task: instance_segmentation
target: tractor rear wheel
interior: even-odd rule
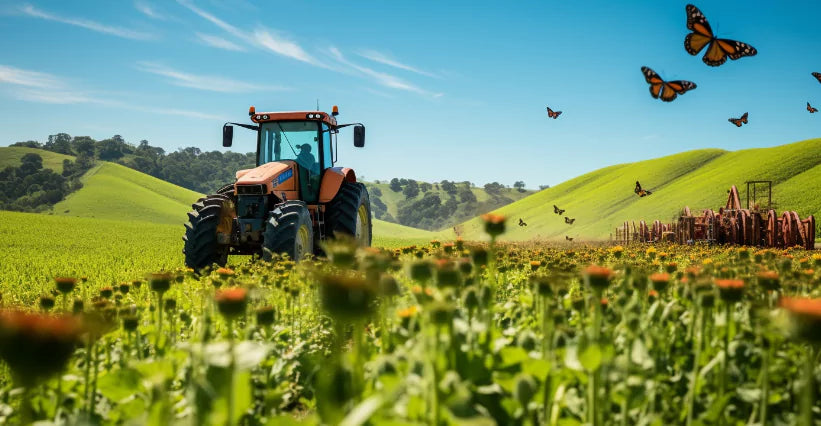
[[[184,245],[183,252],[185,256],[185,265],[195,270],[199,270],[215,263],[223,267],[227,261],[228,247],[218,244],[217,237],[217,228],[220,222],[225,204],[230,202],[225,195],[216,194],[205,197],[192,205],[194,210],[188,213],[189,222],[185,224],[185,233],[183,237]]]
[[[292,260],[299,261],[307,254],[313,254],[313,228],[310,214],[306,204],[301,201],[287,201],[276,207],[270,213],[263,236],[263,259],[270,261],[275,253],[287,253]]]
[[[326,214],[326,232],[329,237],[334,238],[340,234],[346,234],[354,237],[359,246],[370,246],[372,242],[372,216],[368,192],[364,184],[346,182],[341,185],[338,194],[330,201]]]

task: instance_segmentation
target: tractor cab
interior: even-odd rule
[[[253,124],[227,123],[223,126],[223,147],[232,146],[234,125],[257,132],[256,168],[236,171],[236,181],[195,203],[189,217],[185,240],[186,265],[196,269],[215,263],[224,265],[228,254],[258,254],[269,259],[273,253],[287,253],[296,260],[309,253],[321,253],[319,242],[343,234],[351,235],[362,246],[370,245],[372,224],[369,198],[365,186],[357,181],[354,169],[336,166],[337,133],[344,127],[353,126],[354,146],[364,147],[365,128],[361,123],[337,124],[338,107],[334,106],[331,115],[321,111],[268,112],[258,113],[253,106],[248,111]]]

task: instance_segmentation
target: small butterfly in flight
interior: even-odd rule
[[[566,211],[565,209],[561,209],[559,208],[555,205],[553,205],[555,215],[556,214],[561,215]]]
[[[733,40],[717,38],[713,33],[710,25],[701,11],[695,5],[689,4],[686,6],[687,20],[687,28],[693,32],[686,36],[684,42],[684,46],[687,52],[695,57],[707,45],[707,49],[702,59],[704,63],[710,66],[719,66],[726,62],[728,57],[732,60],[736,60],[742,57],[749,56],[753,56],[757,54],[757,50],[748,44]]]
[[[817,72],[812,72],[812,74],[821,84],[821,73]]]
[[[557,119],[562,113],[562,111],[554,111],[549,107],[547,107],[546,109],[549,118]]]
[[[743,123],[744,124],[748,124],[748,113],[746,112],[739,118],[731,118],[727,120],[737,127],[741,127]]]
[[[649,89],[652,97],[656,99],[660,98],[663,102],[670,102],[674,100],[678,94],[683,94],[697,87],[695,83],[683,80],[665,81],[654,71],[648,67],[644,66],[641,69],[646,81],[650,85]]]
[[[520,217],[519,219],[519,226],[527,226],[527,222],[526,224]]]
[[[567,236],[565,237],[567,241],[571,241],[571,243],[574,239],[574,238]]]
[[[819,111],[818,109],[811,106],[809,102],[807,102],[807,110],[811,113],[815,113]]]
[[[652,192],[647,190],[642,189],[641,185],[639,181],[636,181],[636,185],[634,191],[639,197],[644,197],[652,194]]]
[[[565,223],[570,224],[572,225],[575,221],[577,219],[573,218],[573,219],[566,217],[564,217],[564,219]]]

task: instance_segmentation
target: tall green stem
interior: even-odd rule
[[[807,351],[804,374],[805,380],[802,398],[801,410],[799,424],[803,426],[813,426],[813,406],[815,402],[814,395],[814,375],[816,352],[817,348],[814,346],[810,346]]]
[[[703,341],[706,330],[706,317],[707,313],[706,310],[700,314],[700,332],[695,336],[694,355],[692,374],[692,382],[688,397],[688,412],[686,424],[688,426],[692,425],[695,407],[695,402],[698,396],[697,391],[699,384],[699,373],[702,345],[703,347]]]

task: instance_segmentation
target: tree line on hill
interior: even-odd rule
[[[86,159],[82,161],[73,161],[66,159],[62,162],[63,169],[61,173],[43,167],[43,160],[40,155],[33,153],[22,155],[20,166],[8,166],[0,171],[0,210],[9,210],[27,212],[41,212],[49,209],[55,204],[63,200],[70,193],[82,187],[80,177],[94,164]]]
[[[455,225],[476,216],[496,209],[514,201],[510,196],[511,189],[497,182],[485,184],[483,188],[488,195],[487,200],[479,201],[473,191],[475,185],[469,181],[457,182],[445,180],[437,183],[418,182],[412,179],[394,178],[389,181],[389,189],[394,192],[403,194],[405,198],[397,203],[396,217],[390,214],[387,206],[382,199],[383,195],[381,188],[372,184],[368,186],[373,214],[378,219],[418,228],[432,230],[438,230]],[[521,193],[527,192],[524,181],[516,181],[512,189]]]
[[[7,169],[0,179],[3,188],[2,209],[42,210],[64,198],[68,193],[81,187],[79,177],[92,166],[95,160],[114,162],[191,190],[202,193],[211,193],[226,184],[235,182],[235,171],[255,167],[255,153],[244,153],[213,151],[203,151],[195,147],[181,148],[172,152],[153,146],[146,140],[142,140],[136,145],[125,141],[119,134],[99,141],[87,136],[72,136],[66,133],[51,134],[45,143],[34,141],[17,142],[11,145],[41,149],[57,153],[76,156],[76,161],[64,167],[63,175],[41,169],[31,174],[33,164],[21,166],[25,171]],[[393,178],[389,184],[390,190],[403,193],[404,197],[397,205],[396,218],[391,215],[381,197],[381,190],[373,184],[369,186],[372,208],[376,218],[413,227],[434,230],[445,228],[512,202],[511,191],[526,192],[525,182],[516,181],[511,189],[497,182],[485,184],[483,188],[489,197],[480,202],[472,190],[475,185],[467,181],[459,182],[444,180],[437,183],[418,182],[412,179]],[[61,178],[45,182],[48,171]],[[38,186],[31,185],[35,180]]]
[[[195,147],[182,148],[172,152],[167,152],[162,148],[153,146],[146,140],[142,140],[136,145],[125,141],[120,135],[115,135],[110,138],[98,141],[86,136],[70,136],[64,132],[49,136],[45,144],[35,141],[18,142],[12,145],[36,148],[63,154],[77,156],[78,162],[84,159],[108,161],[117,163],[188,189],[202,193],[210,193],[226,184],[234,182],[236,170],[254,167],[256,161],[254,153],[244,153],[213,151],[203,151]]]

